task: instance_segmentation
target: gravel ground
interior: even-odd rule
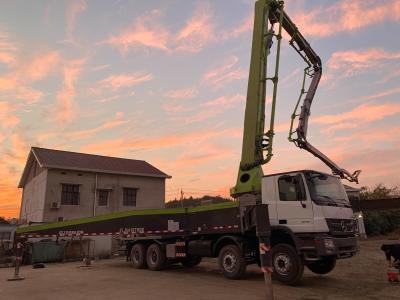
[[[108,299],[138,299],[142,300],[153,299],[173,300],[188,299],[194,300],[207,299],[229,300],[242,299],[265,299],[263,277],[257,267],[249,266],[246,278],[240,281],[227,280],[218,272],[216,260],[212,259],[205,260],[197,267],[190,269],[185,269],[179,266],[173,266],[164,271],[158,272],[134,269],[121,258],[95,262],[92,269],[85,269],[79,268],[80,263],[69,263],[49,264],[43,269],[34,269],[30,266],[23,266],[20,274],[27,279],[17,282],[9,282],[5,280],[12,275],[13,269],[0,269],[0,298],[9,300],[20,299],[44,300],[49,299]],[[318,276],[306,270],[301,285],[294,287],[285,286],[274,281],[274,289],[275,299],[300,299],[304,300],[337,299],[377,299],[400,299],[400,284],[389,284],[386,279],[386,266],[384,256],[379,249],[384,239],[380,238],[360,242],[361,250],[358,255],[350,259],[340,260],[335,270],[328,275]]]

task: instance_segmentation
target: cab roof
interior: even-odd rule
[[[264,177],[268,177],[280,175],[283,175],[295,173],[299,173],[312,172],[322,174],[328,176],[332,176],[337,177],[336,175],[330,174],[324,172],[313,170],[308,169],[304,169],[302,170],[298,170],[283,172],[275,173],[262,176]]]

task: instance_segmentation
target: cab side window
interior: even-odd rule
[[[292,176],[287,175],[283,176],[278,179],[279,195],[281,201],[298,201],[305,200],[304,192],[304,188],[302,180],[300,176]]]

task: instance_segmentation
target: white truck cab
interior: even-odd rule
[[[289,244],[301,260],[297,261],[286,251],[273,255],[273,263],[278,276],[289,276],[294,266],[300,263],[307,266],[310,270],[318,274],[325,274],[331,271],[335,266],[337,258],[352,257],[358,250],[356,231],[356,222],[347,195],[339,177],[311,170],[301,170],[264,176],[262,180],[262,203],[268,205],[269,215],[272,233],[271,242],[273,246],[279,244]],[[296,268],[302,272],[302,266]]]

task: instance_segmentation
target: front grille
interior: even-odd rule
[[[336,234],[346,234],[355,233],[356,228],[355,224],[355,220],[351,219],[328,219],[330,218],[326,219],[327,223],[329,229],[331,234],[335,235]]]

